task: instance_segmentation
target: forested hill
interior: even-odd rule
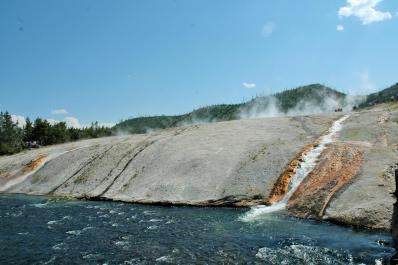
[[[223,104],[221,105],[214,105],[201,108],[198,109],[186,114],[173,116],[164,116],[166,115],[159,116],[141,117],[129,119],[121,122],[114,126],[113,129],[117,132],[119,131],[131,133],[145,133],[152,130],[163,129],[189,124],[206,123],[210,122],[234,120],[238,118],[238,112],[242,104]]]
[[[387,102],[393,100],[398,100],[398,83],[397,83],[393,85],[379,92],[378,92],[368,95],[365,102],[361,104],[361,107],[371,106],[377,104]]]
[[[28,119],[22,129],[17,123],[12,121],[12,117],[8,112],[0,113],[0,155],[16,153],[33,145],[40,146],[62,143],[82,139],[95,138],[114,135],[121,133],[145,133],[154,130],[170,128],[184,125],[215,122],[249,118],[270,117],[288,115],[299,115],[329,112],[339,109],[349,111],[355,106],[363,107],[398,99],[398,83],[377,93],[373,93],[367,97],[352,97],[320,84],[314,84],[283,91],[274,95],[257,97],[249,101],[238,104],[222,104],[203,107],[186,114],[173,116],[162,116],[140,117],[126,120],[119,123],[112,128],[106,128],[94,123],[89,127],[83,128],[67,128],[65,121],[53,124],[44,119],[37,118],[33,123]]]
[[[103,126],[99,126],[98,122],[92,123],[90,127],[80,128],[68,128],[66,122],[60,122],[53,124],[44,119],[38,118],[32,123],[29,118],[26,118],[25,125],[21,128],[18,123],[13,121],[11,115],[7,112],[0,112],[0,155],[10,155],[31,147],[36,147],[63,143],[83,139],[96,138],[108,136],[111,136],[113,133],[112,129]]]
[[[267,96],[257,97],[247,102],[236,104],[225,104],[203,107],[186,114],[173,116],[163,116],[141,117],[129,119],[119,123],[113,128],[117,131],[122,131],[130,133],[144,133],[152,130],[169,128],[187,124],[203,123],[221,121],[235,120],[249,116],[254,117],[260,117],[272,114],[270,111],[277,111],[280,115],[287,114],[293,110],[304,113],[306,112],[306,107],[311,107],[315,106],[321,111],[329,111],[335,107],[344,107],[346,95],[345,94],[320,84],[314,84],[283,91],[271,96]],[[334,104],[330,105],[330,99],[332,99]]]
[[[286,112],[297,107],[299,103],[304,102],[312,102],[318,105],[324,105],[328,103],[324,102],[328,99],[331,99],[339,101],[345,99],[346,94],[322,85],[318,84],[313,84],[315,85],[310,85],[306,86],[284,91],[276,94],[275,96],[279,101],[281,105],[282,111]],[[345,104],[342,101],[341,104]]]

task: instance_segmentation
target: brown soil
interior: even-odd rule
[[[30,173],[45,163],[47,159],[47,155],[41,154],[36,158],[32,160],[21,168],[20,169],[13,172],[5,172],[5,174],[4,175],[0,177],[0,183],[3,183],[3,185],[9,181],[13,180],[26,175]]]
[[[292,196],[289,201],[287,206],[289,213],[295,216],[302,217],[321,218],[325,210],[334,194],[359,173],[363,162],[363,155],[356,145],[344,143],[336,143],[328,146],[322,153],[318,164],[313,171],[309,173]]]
[[[295,174],[297,169],[305,156],[313,149],[318,145],[318,141],[317,143],[307,145],[303,150],[303,151],[296,156],[285,169],[279,177],[273,188],[271,193],[269,197],[263,202],[267,205],[270,205],[280,201],[288,192],[289,186],[291,179]]]
[[[32,160],[27,164],[25,166],[22,170],[22,174],[26,174],[34,170],[40,166],[44,163],[47,157],[47,155],[39,155],[39,157],[33,160]]]

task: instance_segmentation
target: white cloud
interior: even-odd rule
[[[116,125],[116,123],[99,123],[98,125],[102,127],[102,126],[105,127],[111,128],[112,127]]]
[[[68,127],[78,128],[82,128],[83,127],[80,123],[78,119],[75,117],[65,117],[65,121]]]
[[[276,27],[274,22],[270,21],[269,21],[263,26],[262,31],[262,36],[264,37],[268,37],[274,32]]]
[[[52,110],[51,113],[51,114],[56,115],[64,115],[68,114],[67,110],[63,109],[54,109],[56,110]]]
[[[64,122],[66,122],[67,127],[80,128],[84,128],[89,127],[92,125],[90,124],[81,124],[78,118],[67,116],[69,117],[65,117]],[[109,128],[113,127],[116,123],[103,123],[99,122],[98,125],[102,127],[109,127]],[[50,119],[46,119],[49,123],[53,125],[57,123],[62,122],[60,120]]]
[[[60,122],[59,120],[51,119],[45,119],[52,125],[54,125]]]
[[[392,14],[389,12],[383,12],[376,10],[376,6],[384,0],[347,0],[347,5],[339,9],[338,13],[340,17],[347,17],[354,16],[359,18],[364,25],[382,21],[388,19],[392,19]]]
[[[26,122],[25,117],[18,115],[14,115],[12,114],[11,116],[12,120],[14,123],[18,123],[18,127],[22,127],[21,128],[25,126],[26,124]]]
[[[92,125],[82,124],[81,124],[79,120],[75,117],[67,116],[69,117],[65,117],[64,121],[68,127],[79,128],[89,127]],[[18,123],[18,127],[23,128],[26,124],[26,120],[24,116],[11,114],[12,121],[15,123]],[[111,128],[116,124],[114,123],[101,123],[101,122],[97,124],[102,127],[107,127]],[[61,120],[51,119],[45,119],[52,125],[57,124],[57,123],[61,122]]]
[[[345,28],[343,27],[345,26],[340,24],[336,26],[338,27],[337,28],[336,27],[337,31],[344,31]]]
[[[254,83],[250,83],[244,82],[243,81],[242,86],[249,89],[251,88],[255,88],[256,86],[256,84]]]

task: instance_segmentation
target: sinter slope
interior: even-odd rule
[[[341,114],[331,113],[320,115],[253,119],[185,126],[142,135],[103,138],[53,146],[25,152],[11,156],[0,157],[0,192],[64,196],[71,196],[79,198],[107,199],[131,202],[200,205],[226,205],[247,206],[265,203],[284,174],[297,169],[300,158],[307,148],[315,144]],[[393,170],[398,160],[398,105],[391,103],[351,113],[338,136],[323,152],[313,171],[305,178],[288,203],[288,213],[298,216],[333,220],[344,223],[384,229],[389,229],[393,201],[391,194],[394,187]]]

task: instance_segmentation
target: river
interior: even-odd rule
[[[394,250],[377,241],[381,240],[391,245],[391,236],[387,233],[340,226],[329,223],[299,219],[287,216],[284,211],[267,214],[250,222],[240,220],[248,210],[235,208],[220,208],[172,207],[140,205],[112,202],[78,201],[55,201],[47,197],[16,195],[0,195],[0,264],[183,264],[379,264],[383,258],[392,254]]]

